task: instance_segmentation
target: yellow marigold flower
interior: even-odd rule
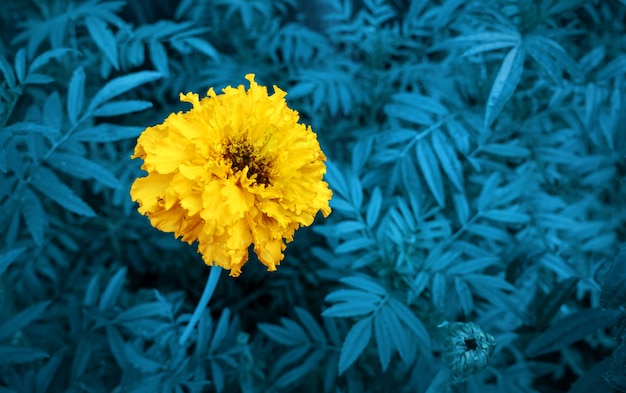
[[[236,88],[227,87],[218,96],[211,87],[204,99],[192,93],[180,96],[181,101],[192,103],[193,108],[186,112],[172,113],[162,124],[146,128],[138,139],[133,158],[143,158],[142,168],[149,174],[135,181],[131,188],[131,198],[139,203],[139,212],[147,216],[154,227],[174,234],[190,244],[196,241],[205,263],[229,269],[231,276],[238,276],[248,257],[248,248],[252,243],[259,260],[272,272],[284,257],[285,242],[293,241],[294,230],[310,225],[319,210],[326,218],[331,212],[329,203],[332,193],[322,178],[326,171],[325,157],[311,128],[299,123],[299,113],[286,106],[285,92],[274,85],[274,94],[268,96],[267,87],[256,84],[253,73],[245,76],[251,85],[247,91],[242,84]]]

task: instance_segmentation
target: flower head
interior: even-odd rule
[[[147,216],[154,227],[174,234],[190,244],[196,241],[206,264],[217,265],[230,270],[230,276],[238,276],[248,257],[248,248],[252,243],[259,260],[272,272],[284,257],[285,242],[292,242],[295,229],[311,224],[319,210],[327,217],[331,211],[329,204],[332,193],[322,178],[326,171],[325,157],[311,128],[299,123],[299,114],[286,105],[285,92],[274,85],[274,94],[269,95],[266,87],[256,84],[253,73],[245,76],[251,85],[247,91],[242,84],[236,88],[227,87],[218,96],[211,87],[204,99],[193,93],[179,96],[194,107],[186,112],[172,113],[162,124],[146,128],[138,139],[133,158],[143,158],[142,168],[148,173],[146,177],[138,178],[131,187],[131,198],[139,203],[139,212]]]
[[[489,359],[495,348],[496,344],[493,336],[482,331],[477,325],[472,322],[463,323],[459,322],[449,324],[447,323],[443,324],[448,328],[448,335],[443,355],[443,361],[450,371],[453,379],[457,381],[462,380],[470,375],[475,374],[483,370],[487,366]]]

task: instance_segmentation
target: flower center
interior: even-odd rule
[[[244,141],[238,142],[228,141],[225,146],[226,151],[223,157],[230,161],[232,169],[236,172],[241,172],[244,168],[248,168],[247,176],[250,180],[255,174],[254,182],[258,185],[262,184],[266,186],[271,185],[269,178],[269,164],[267,160],[257,155],[253,147],[248,143]]]
[[[475,339],[465,339],[464,342],[465,342],[466,350],[468,351],[472,350],[476,350],[478,348],[477,343]]]

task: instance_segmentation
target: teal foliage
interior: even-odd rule
[[[624,165],[626,153],[626,2],[614,0],[445,0],[213,0],[201,1],[25,0],[0,3],[0,385],[2,392],[429,392],[460,391],[475,392],[626,391],[626,251]],[[278,271],[270,274],[255,260],[248,261],[240,278],[224,278],[186,343],[179,340],[199,300],[209,271],[192,247],[152,228],[129,198],[130,184],[143,173],[130,157],[139,132],[183,108],[177,94],[241,84],[246,73],[255,73],[259,82],[286,90],[288,102],[315,131],[328,158],[326,179],[333,191],[331,216],[297,232]],[[458,382],[443,365],[447,322],[473,322],[495,338],[496,347],[485,369]]]

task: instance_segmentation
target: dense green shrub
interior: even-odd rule
[[[626,143],[626,3],[622,0],[321,0],[208,0],[198,1],[26,0],[1,2],[0,8],[0,392],[447,392],[571,392],[626,391],[625,313],[626,277],[624,186]],[[142,172],[130,157],[140,131],[187,107],[179,103],[178,93],[243,84],[246,73],[256,73],[258,82],[288,91],[287,101],[315,131],[328,158],[326,179],[333,191],[331,216],[297,232],[278,271],[270,273],[252,259],[238,278],[222,277],[208,308],[185,344],[178,343],[203,290],[209,269],[192,247],[152,228],[129,198],[129,186]]]

